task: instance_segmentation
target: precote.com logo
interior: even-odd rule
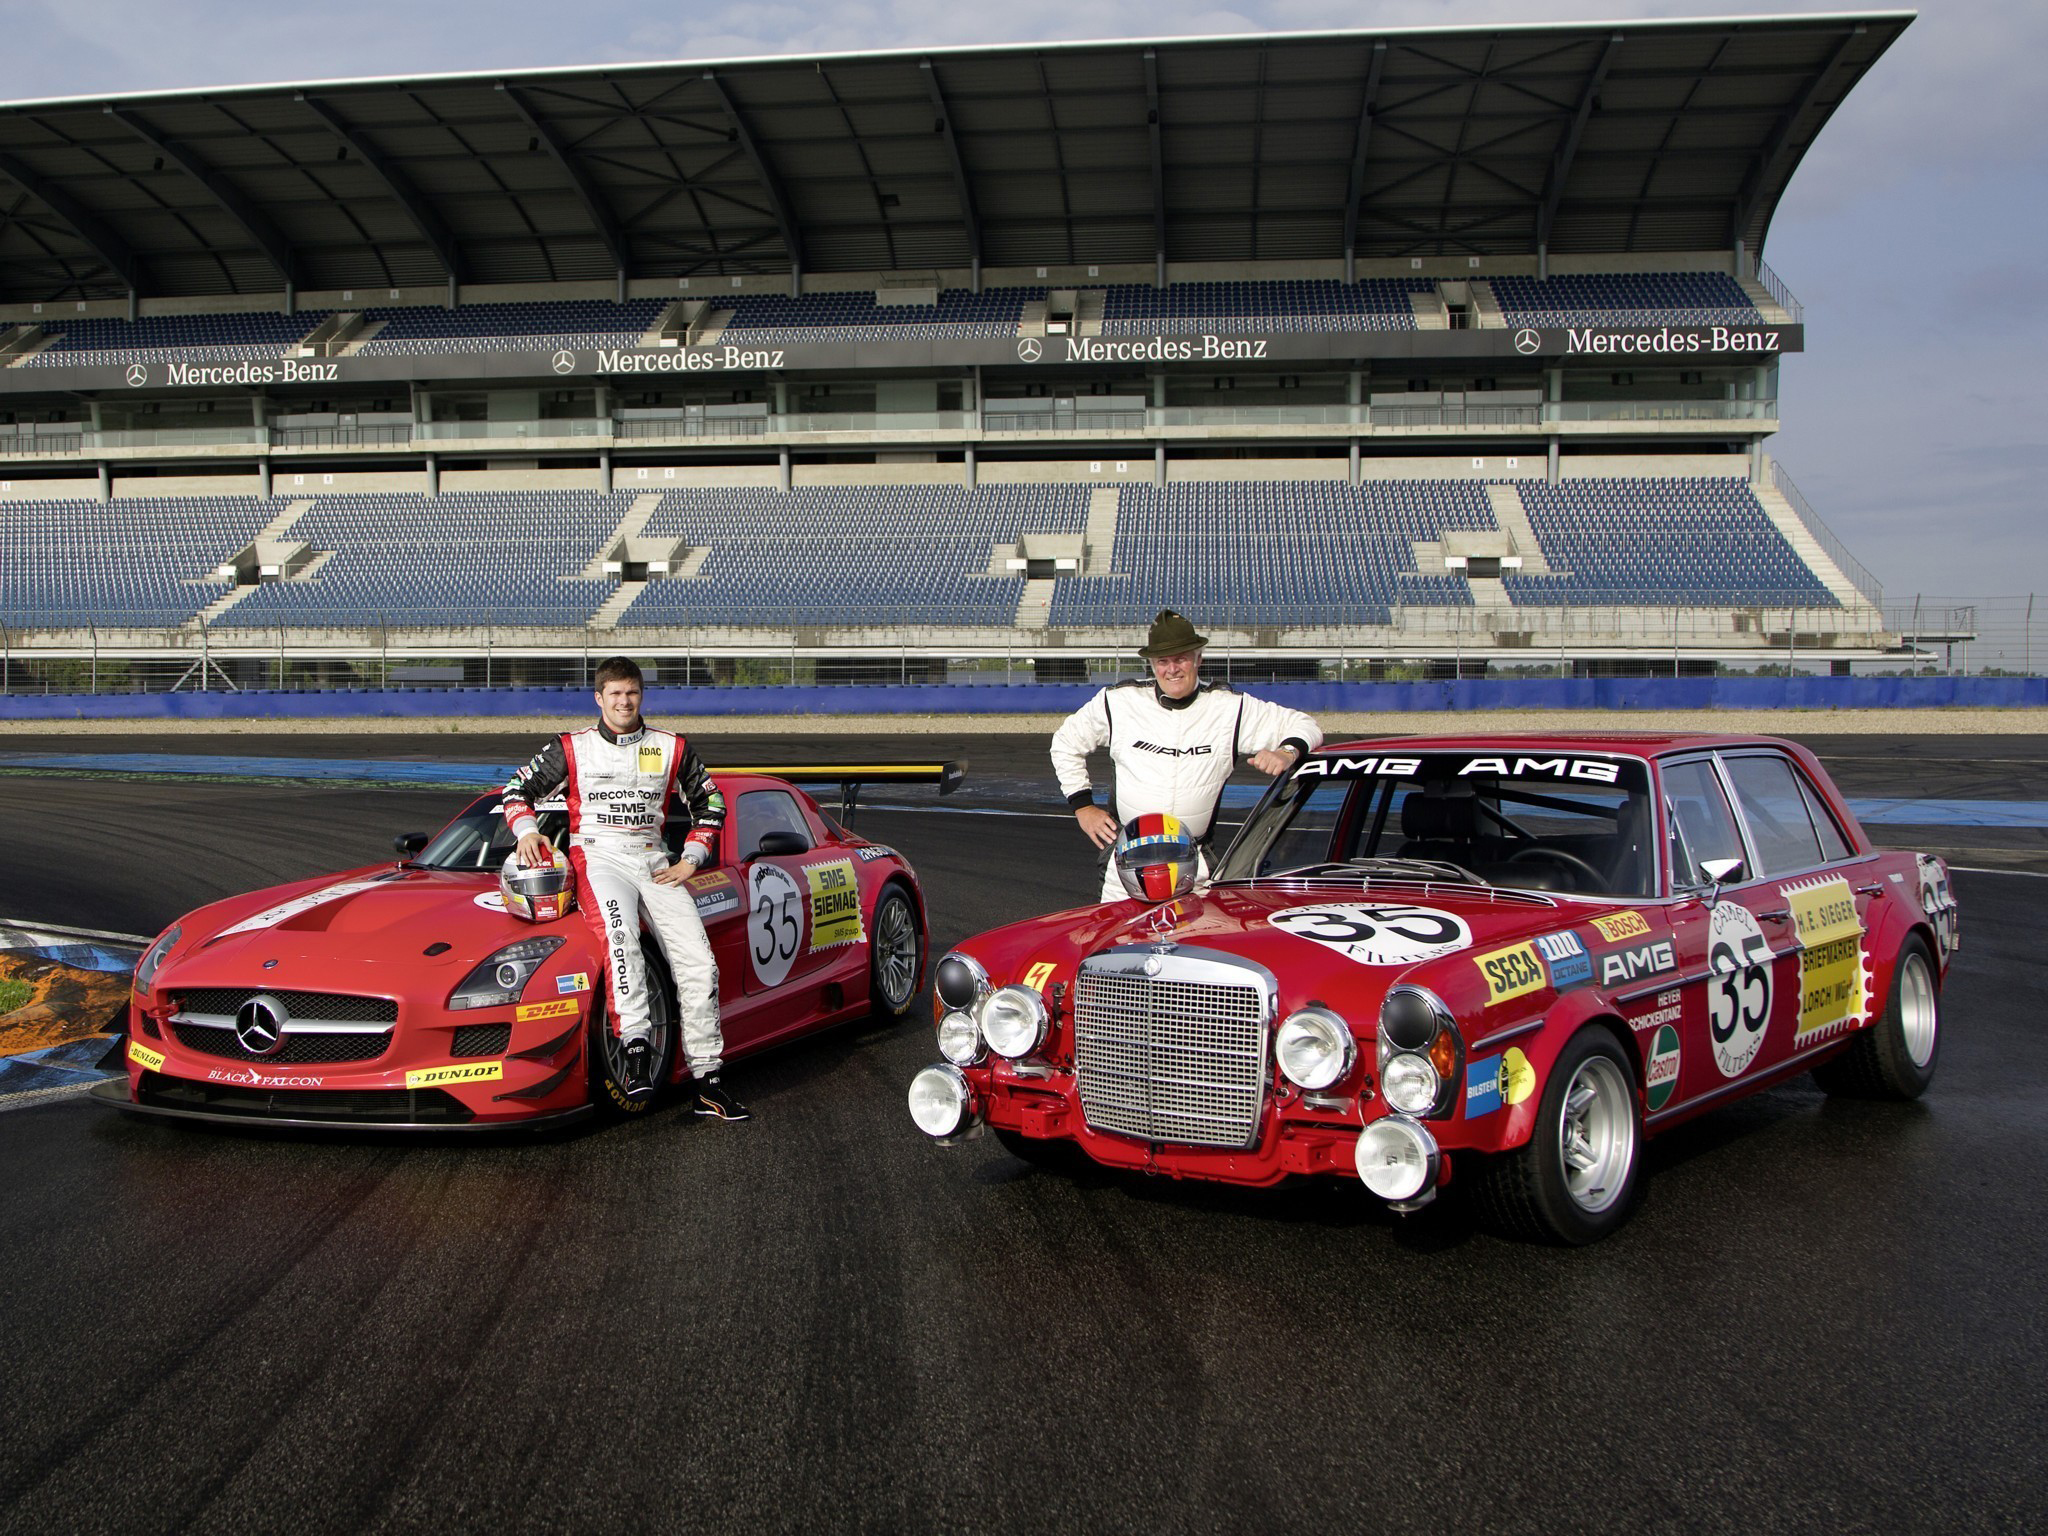
[[[1018,342],[1017,349],[1019,359],[1026,363],[1037,363],[1043,355],[1043,344],[1040,339],[1033,337],[1025,337]]]
[[[1531,328],[1523,328],[1517,331],[1513,344],[1519,354],[1530,355],[1540,351],[1542,343],[1538,331]]]
[[[576,353],[568,349],[560,349],[553,354],[552,363],[553,370],[558,374],[567,374],[575,370],[577,363]]]
[[[140,387],[147,383],[148,377],[147,367],[141,363],[134,363],[129,366],[125,375],[127,384],[131,387]]]

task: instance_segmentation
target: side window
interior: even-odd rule
[[[1662,777],[1672,814],[1670,861],[1674,883],[1688,885],[1709,883],[1703,867],[1709,861],[1745,858],[1742,842],[1722,788],[1708,760],[1694,760],[1667,766]]]
[[[1746,755],[1726,758],[1732,784],[1762,867],[1757,873],[1768,876],[1812,868],[1822,862],[1819,841],[1791,764],[1778,756]]]
[[[763,834],[777,831],[795,833],[803,838],[807,846],[811,843],[810,828],[793,796],[783,790],[759,790],[740,795],[736,814],[737,842],[740,858],[757,853]]]
[[[1846,838],[1817,793],[1802,775],[1797,775],[1797,782],[1814,827],[1819,837],[1821,850],[1824,858],[1831,861],[1848,858],[1851,852]]]

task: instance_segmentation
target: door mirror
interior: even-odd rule
[[[1733,882],[1743,876],[1744,864],[1742,858],[1720,858],[1701,861],[1699,868],[1715,886]]]
[[[810,851],[811,844],[808,838],[798,833],[785,830],[772,830],[763,833],[752,857],[798,855]]]
[[[393,843],[395,851],[402,858],[409,859],[420,853],[429,842],[429,834],[414,832],[400,834],[394,837]]]

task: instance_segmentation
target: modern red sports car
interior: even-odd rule
[[[910,1111],[927,1134],[952,1142],[989,1127],[1014,1155],[1261,1186],[1293,1174],[1355,1175],[1399,1211],[1424,1205],[1456,1174],[1498,1224],[1521,1235],[1581,1244],[1608,1234],[1629,1215],[1646,1135],[1804,1071],[1829,1092],[1911,1098],[1927,1087],[1938,1059],[1940,985],[1959,938],[1947,868],[1932,856],[1875,851],[1813,755],[1792,743],[1744,736],[1607,736],[1402,739],[1323,747],[1271,789],[1218,862],[1213,879],[1171,904],[1111,903],[1014,924],[973,938],[941,961],[934,982],[940,1062],[914,1079]]]
[[[633,1115],[655,1100],[628,1098],[604,999],[603,944],[579,910],[552,922],[530,923],[506,912],[497,875],[513,843],[494,793],[477,799],[437,834],[398,837],[399,861],[254,892],[192,911],[159,936],[137,964],[126,1046],[127,1075],[99,1085],[94,1096],[129,1111],[222,1121],[336,1125],[376,1130],[477,1129],[563,1124],[600,1108]],[[689,881],[716,957],[726,1055],[734,1058],[865,1013],[902,1016],[922,985],[928,928],[917,878],[899,853],[851,834],[791,781],[842,784],[844,817],[866,781],[958,786],[960,763],[717,770],[729,811],[714,863]],[[659,1082],[683,1073],[671,982],[649,935]],[[558,840],[566,820],[560,802],[540,807],[542,832]],[[686,828],[672,822],[668,841],[676,849]]]

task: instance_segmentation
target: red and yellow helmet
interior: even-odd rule
[[[1199,848],[1183,822],[1171,814],[1158,813],[1138,816],[1125,823],[1112,855],[1120,880],[1131,898],[1160,903],[1183,895],[1193,886],[1199,871]]]

